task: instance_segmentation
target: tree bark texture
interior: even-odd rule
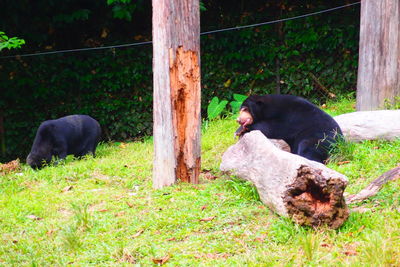
[[[291,218],[297,223],[304,225],[317,226],[325,224],[334,229],[340,227],[348,217],[349,213],[343,194],[348,182],[346,177],[322,164],[282,150],[277,147],[259,131],[251,131],[243,136],[236,144],[232,146],[223,154],[220,170],[252,182],[256,187],[263,203],[282,216]]]
[[[154,147],[153,184],[154,188],[159,188],[173,184],[178,179],[185,182],[198,183],[198,178],[200,171],[200,128],[201,124],[200,103],[200,30],[199,0],[153,0],[153,84],[154,88],[153,105],[153,127]]]
[[[399,0],[361,0],[361,7],[360,36],[358,77],[357,86],[357,111],[382,109],[386,101],[394,102],[396,96],[400,96],[400,81],[399,77],[400,69],[400,4]]]

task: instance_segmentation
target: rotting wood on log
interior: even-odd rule
[[[360,202],[364,200],[377,194],[384,184],[388,183],[387,182],[395,180],[400,178],[400,167],[396,167],[396,168],[389,170],[373,181],[365,188],[358,193],[356,194],[351,195],[346,198],[346,202],[349,204]]]
[[[182,46],[179,46],[174,55],[173,49],[170,49],[169,54],[171,93],[172,108],[175,142],[174,146],[177,158],[176,177],[184,182],[199,183],[198,179],[200,171],[200,149],[199,145],[200,135],[200,128],[198,124],[202,120],[198,119],[200,115],[200,104],[198,100],[200,99],[200,68],[198,55],[195,51],[187,50],[185,51]]]
[[[288,210],[288,212],[294,219],[298,223],[302,225],[309,225],[316,226],[325,224],[334,229],[338,228],[348,217],[349,213],[348,209],[340,208],[347,206],[343,197],[343,193],[346,186],[347,182],[341,179],[332,178],[327,180],[326,177],[323,177],[321,171],[316,170],[308,166],[302,165],[298,170],[298,175],[293,183],[288,185],[288,189],[284,196],[284,202]]]
[[[236,144],[232,146],[223,154],[220,170],[252,182],[256,187],[263,203],[282,216],[291,218],[296,222],[303,225],[317,226],[325,224],[335,229],[344,223],[348,217],[349,213],[343,194],[347,183],[347,177],[329,168],[322,164],[279,149],[259,131],[251,131],[243,136]]]

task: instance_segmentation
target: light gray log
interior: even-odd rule
[[[381,110],[379,111],[363,111],[344,114],[334,117],[334,118],[341,128],[341,129],[346,140],[358,142],[365,140],[375,140],[379,139],[392,141],[400,137],[400,110]]]
[[[282,150],[287,152],[291,152],[290,146],[283,140],[281,139],[269,139],[276,147]]]
[[[228,148],[222,157],[221,170],[230,174],[252,182],[256,187],[263,203],[282,216],[292,218],[296,223],[314,226],[325,224],[334,229],[338,228],[348,217],[349,212],[343,196],[343,192],[348,182],[346,177],[320,163],[308,160],[300,156],[286,152],[278,148],[259,131],[251,131],[243,136],[236,144]]]

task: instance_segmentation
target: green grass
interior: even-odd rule
[[[361,207],[363,212],[353,212],[343,226],[337,230],[322,228],[315,229],[299,226],[274,214],[260,202],[254,188],[246,182],[222,176],[218,169],[222,153],[237,141],[232,137],[237,125],[233,118],[224,118],[204,124],[202,142],[202,168],[217,176],[217,180],[208,180],[202,175],[200,185],[180,184],[158,190],[152,189],[152,139],[124,144],[118,143],[104,143],[99,146],[96,158],[88,157],[82,160],[67,159],[65,163],[35,171],[24,165],[22,171],[0,177],[0,266],[121,266],[135,264],[146,266],[154,266],[153,260],[170,256],[165,266],[400,266],[400,244],[399,181],[390,182],[374,197],[350,208]],[[348,176],[349,184],[346,193],[356,193],[374,179],[400,162],[400,140],[392,142],[370,141],[357,144],[347,153],[351,159],[349,163],[340,165],[333,160],[328,166]],[[343,99],[338,103],[327,103],[327,111],[334,115],[353,110],[354,100]]]

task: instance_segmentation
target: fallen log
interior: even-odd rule
[[[223,154],[220,170],[252,182],[256,187],[263,203],[282,216],[292,218],[297,224],[314,226],[327,225],[334,229],[340,227],[348,217],[349,211],[343,196],[343,192],[348,182],[347,178],[343,175],[326,167],[325,165],[279,149],[259,131],[251,131],[243,136],[236,144],[232,146]]]
[[[363,111],[348,113],[333,117],[337,123],[338,123],[346,140],[350,141],[359,142],[365,140],[375,140],[379,139],[391,141],[400,138],[400,110],[379,110],[375,111]]]
[[[400,167],[396,167],[396,168],[389,170],[373,181],[365,188],[358,193],[356,194],[351,195],[346,198],[346,202],[349,204],[360,202],[364,200],[377,194],[384,184],[385,184],[390,181],[395,180],[400,178]]]
[[[269,139],[274,145],[275,146],[280,149],[287,152],[291,152],[290,146],[283,140],[281,139]]]

